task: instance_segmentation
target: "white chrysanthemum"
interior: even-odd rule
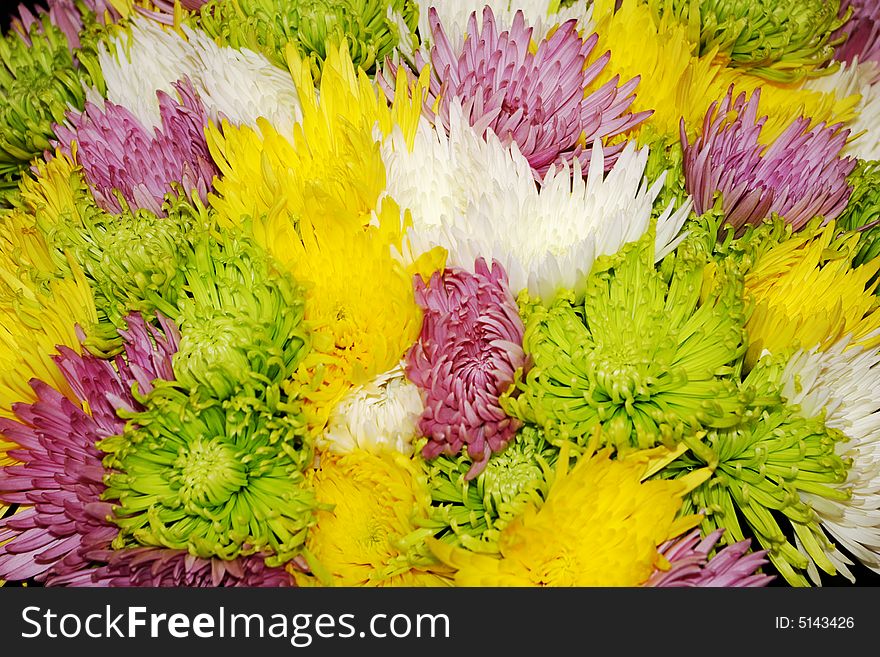
[[[801,497],[815,509],[828,533],[868,568],[880,574],[880,350],[849,347],[846,338],[824,352],[816,350],[798,352],[790,359],[783,374],[783,393],[790,402],[799,405],[803,417],[815,417],[824,411],[827,425],[844,433],[849,440],[837,443],[837,452],[841,457],[852,461],[847,480],[837,487],[850,495],[849,499],[838,501],[801,492]],[[853,563],[836,548],[828,555],[841,574],[854,581],[853,575],[846,566]],[[816,581],[819,573],[811,573]]]
[[[347,453],[359,448],[376,453],[383,450],[396,450],[408,455],[413,452],[412,441],[418,436],[418,422],[424,409],[423,401],[418,387],[407,379],[402,362],[366,385],[356,387],[338,403],[330,417],[328,424],[319,442],[319,446],[337,453]]]
[[[852,138],[845,147],[843,154],[867,160],[880,159],[880,82],[877,81],[880,76],[880,65],[872,61],[861,63],[856,59],[850,64],[842,63],[838,71],[831,75],[808,80],[805,84],[806,88],[827,93],[831,92],[841,98],[855,94],[860,94],[861,98],[857,107],[858,116],[850,125]]]
[[[579,0],[570,6],[551,13],[551,7],[560,3],[553,0],[418,0],[419,10],[419,33],[425,43],[431,44],[431,33],[428,20],[429,7],[434,7],[455,52],[461,52],[469,18],[476,11],[478,27],[482,28],[482,10],[487,5],[492,9],[499,33],[509,28],[517,11],[522,11],[526,25],[533,27],[533,38],[540,41],[552,27],[573,18],[578,20],[581,28],[589,32],[593,30],[592,13],[592,5],[588,6],[586,0]]]
[[[530,293],[549,300],[562,288],[580,292],[596,257],[615,253],[625,244],[639,239],[650,227],[652,204],[664,183],[663,175],[649,188],[643,176],[648,156],[648,149],[637,150],[630,142],[611,171],[604,175],[604,155],[599,141],[593,146],[588,175],[583,178],[579,163],[549,171],[539,190],[529,164],[514,142],[507,147],[489,130],[483,138],[463,117],[459,104],[451,105],[449,134],[424,122],[420,126],[411,152],[400,134],[395,134],[381,146],[387,170],[387,193],[412,214],[413,225],[408,235],[412,259],[438,245],[448,249],[447,265],[473,270],[476,258],[497,259],[507,271],[513,293],[527,287]],[[657,260],[669,253],[680,241],[679,232],[691,209],[690,199],[675,211],[671,204],[657,220]]]
[[[257,117],[265,117],[283,134],[290,134],[295,123],[302,116],[295,86],[288,72],[274,66],[262,55],[252,51],[219,46],[203,32],[183,27],[187,39],[153,21],[143,18],[132,21],[131,35],[122,34],[113,40],[111,50],[100,44],[99,59],[107,85],[107,99],[128,108],[146,125],[154,127],[161,124],[156,91],[172,92],[173,82],[188,76],[204,104],[210,118],[216,122],[224,117],[232,123],[256,126]]]

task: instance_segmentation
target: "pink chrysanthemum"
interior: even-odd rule
[[[174,20],[175,2],[170,0],[152,0],[153,9],[148,9],[139,5],[134,5],[134,10],[141,14],[161,23],[169,25],[174,25]],[[182,9],[195,12],[210,0],[179,0]]]
[[[498,33],[492,8],[485,6],[482,27],[478,28],[475,12],[469,19],[466,38],[459,52],[453,48],[433,7],[429,9],[429,21],[434,45],[430,51],[431,79],[425,111],[431,121],[438,120],[431,108],[439,97],[439,119],[448,129],[450,107],[455,98],[461,101],[470,124],[482,134],[489,128],[505,143],[515,142],[532,167],[536,179],[541,180],[552,165],[579,159],[584,172],[588,170],[590,146],[595,140],[608,138],[627,131],[649,116],[650,112],[628,113],[639,79],[635,78],[618,87],[619,75],[589,94],[584,92],[604,69],[611,55],[606,53],[587,66],[587,62],[598,40],[598,34],[582,39],[575,20],[565,21],[547,38],[541,40],[533,51],[530,47],[533,28],[526,26],[522,11],[518,11],[509,30]],[[393,97],[395,65],[389,61],[387,74],[378,76],[378,82],[389,96]],[[626,142],[620,142],[605,148],[605,170],[612,167]],[[416,52],[415,64],[419,72],[427,62],[421,52]]]
[[[682,120],[681,137],[684,153],[683,166],[687,191],[694,197],[694,209],[700,214],[713,207],[716,193],[721,192],[723,211],[727,221],[740,231],[746,226],[759,223],[773,213],[780,215],[797,230],[815,217],[822,216],[826,222],[836,218],[846,207],[851,191],[846,179],[857,163],[853,158],[840,158],[849,133],[838,124],[827,126],[823,123],[809,130],[810,118],[797,118],[767,148],[759,143],[759,136],[767,117],[758,118],[760,89],[755,90],[749,100],[743,92],[734,101],[732,86],[724,99],[711,105],[705,117],[701,134],[691,145]]]
[[[145,547],[118,551],[108,550],[94,550],[87,555],[101,566],[80,572],[62,581],[67,585],[86,587],[186,587],[190,588],[243,587],[284,587],[293,586],[292,578],[284,568],[274,568],[266,566],[262,558],[255,555],[227,561],[194,557],[184,550],[177,550]]]
[[[95,446],[96,441],[121,432],[125,422],[117,416],[116,410],[140,408],[130,391],[135,382],[142,394],[152,389],[151,382],[160,378],[171,378],[171,357],[176,352],[179,338],[176,326],[161,319],[164,334],[145,322],[140,315],[130,315],[125,334],[125,356],[120,355],[112,362],[87,354],[82,356],[62,346],[55,361],[75,392],[88,406],[90,414],[45,383],[37,380],[30,381],[39,400],[32,404],[17,404],[14,408],[18,421],[0,418],[0,435],[19,446],[8,453],[20,463],[0,469],[0,500],[24,507],[18,513],[0,521],[0,579],[20,581],[30,579],[52,584],[58,579],[90,567],[87,550],[108,545],[118,529],[109,519],[111,506],[99,500],[104,489],[102,455]]]
[[[831,38],[836,39],[847,34],[846,40],[835,49],[835,59],[849,63],[871,61],[880,62],[880,4],[875,0],[844,0],[841,2],[840,17],[844,16],[848,8],[852,7],[853,12],[850,18]]]
[[[214,176],[218,172],[209,152],[204,132],[208,119],[206,111],[189,80],[185,79],[174,84],[181,102],[161,91],[157,92],[162,126],[154,131],[146,127],[126,108],[107,101],[103,109],[88,102],[83,113],[68,112],[67,116],[71,126],[56,126],[56,134],[65,153],[71,154],[71,143],[75,140],[78,145],[78,160],[100,206],[111,212],[118,213],[123,209],[114,191],[119,191],[131,207],[147,209],[159,216],[164,216],[162,209],[165,194],[174,190],[172,183],[180,185],[185,192],[196,194],[205,202]]]
[[[499,397],[513,383],[515,371],[525,365],[525,356],[522,346],[524,328],[503,267],[494,261],[491,271],[481,257],[475,264],[475,274],[459,269],[446,269],[443,273],[435,272],[426,287],[420,277],[415,278],[415,299],[425,313],[419,340],[407,354],[407,375],[423,392],[425,408],[418,427],[429,440],[423,450],[423,457],[431,459],[442,453],[454,456],[466,445],[469,457],[475,461],[466,478],[476,477],[486,465],[490,454],[504,448],[514,436],[521,423],[507,416],[500,406]]]
[[[644,586],[653,587],[763,587],[773,580],[775,576],[756,573],[757,569],[768,563],[765,551],[749,552],[751,541],[745,540],[723,548],[710,558],[709,554],[725,530],[719,529],[701,539],[700,529],[695,529],[683,537],[666,543],[660,547],[660,551],[672,566],[666,571],[657,570]]]

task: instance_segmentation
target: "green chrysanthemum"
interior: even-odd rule
[[[198,17],[198,26],[224,45],[263,52],[276,66],[287,67],[283,49],[288,42],[293,42],[305,59],[309,61],[316,81],[320,76],[320,71],[329,46],[339,46],[345,40],[355,66],[370,72],[398,47],[403,38],[412,40],[418,17],[418,5],[412,0],[297,0],[293,2],[282,0],[240,0],[229,2],[215,0],[203,6]],[[401,34],[399,21],[408,27],[409,34]]]
[[[857,254],[853,259],[853,266],[859,266],[877,257],[880,253],[880,161],[861,161],[848,178],[848,182],[852,189],[850,199],[842,214],[837,218],[838,226],[843,229],[859,231],[860,236]],[[874,292],[880,295],[880,288]]]
[[[54,124],[62,122],[70,105],[82,111],[86,100],[85,87],[97,86],[100,92],[104,93],[104,85],[97,62],[91,49],[70,50],[64,33],[50,22],[47,14],[32,26],[29,34],[30,46],[13,30],[0,38],[0,94],[4,98],[0,108],[0,204],[5,204],[8,196],[14,192],[22,173],[34,158],[50,148]]]
[[[751,73],[775,82],[790,82],[834,72],[820,67],[834,58],[834,47],[843,40],[831,35],[846,22],[850,12],[843,18],[839,17],[840,0],[647,0],[658,13],[671,12],[688,26],[690,41],[699,44],[699,55],[705,55],[716,50],[728,56],[732,66],[747,69]]]
[[[493,455],[486,467],[476,478],[469,481],[464,478],[473,464],[461,455],[454,458],[442,455],[426,463],[433,504],[430,525],[439,539],[473,548],[482,542],[497,539],[498,533],[514,516],[523,503],[537,494],[546,478],[547,469],[554,466],[559,450],[548,443],[539,429],[527,426],[522,428],[514,440],[502,451]]]
[[[804,573],[818,568],[832,576],[837,571],[825,552],[830,552],[830,544],[813,507],[803,501],[800,492],[831,500],[845,499],[847,494],[834,486],[845,481],[849,465],[835,453],[835,444],[846,438],[839,431],[828,428],[820,418],[804,419],[781,401],[769,404],[747,422],[730,429],[709,431],[705,436],[686,439],[693,449],[665,468],[662,477],[676,477],[708,464],[714,471],[713,477],[689,494],[683,513],[705,511],[704,534],[721,527],[726,529],[723,540],[732,543],[744,539],[743,523],[768,552],[769,559],[787,581],[793,586],[808,586]],[[778,379],[787,359],[777,356],[766,356],[751,372],[745,383],[766,401],[775,395],[778,401]]]
[[[281,384],[288,379],[308,352],[310,343],[303,321],[304,308],[303,293],[287,272],[276,270],[268,256],[246,237],[224,234],[219,242],[211,236],[197,239],[182,271],[186,291],[175,307],[154,295],[152,299],[158,310],[175,321],[181,330],[181,342],[172,362],[178,383],[204,396],[224,399],[234,395],[266,395],[267,399],[279,397]]]
[[[588,279],[584,304],[574,304],[571,296],[560,298],[548,307],[532,301],[523,308],[525,323],[524,347],[535,365],[500,402],[509,414],[584,444],[597,423],[602,425],[602,441],[619,447],[651,447],[660,442],[669,445],[702,427],[729,427],[739,422],[747,401],[734,380],[738,361],[745,350],[744,314],[741,277],[729,263],[711,263],[702,240],[686,240],[663,262],[659,271],[653,266],[653,230],[642,239],[627,246],[615,256],[598,260]]]
[[[255,399],[236,398],[225,403],[212,400],[200,403],[176,387],[174,382],[162,382],[142,401],[147,409],[126,415],[129,419],[123,434],[100,441],[97,446],[107,454],[103,463],[110,473],[104,477],[107,488],[103,498],[114,503],[114,520],[120,530],[112,545],[116,550],[141,545],[187,550],[195,556],[228,559],[255,553],[270,553],[266,564],[279,565],[298,555],[318,505],[312,492],[305,487],[303,471],[311,464],[313,454],[302,414],[288,406],[282,413]]]

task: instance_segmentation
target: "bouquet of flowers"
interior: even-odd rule
[[[880,570],[880,4],[863,0],[50,0],[34,10],[22,7],[0,44],[0,580],[31,585],[110,586],[717,586],[812,585]]]

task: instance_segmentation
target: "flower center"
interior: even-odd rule
[[[185,505],[217,506],[222,504],[248,483],[245,466],[230,447],[216,438],[212,439],[199,438],[188,445],[188,449],[181,448],[174,463],[175,479],[179,485],[179,495]]]

